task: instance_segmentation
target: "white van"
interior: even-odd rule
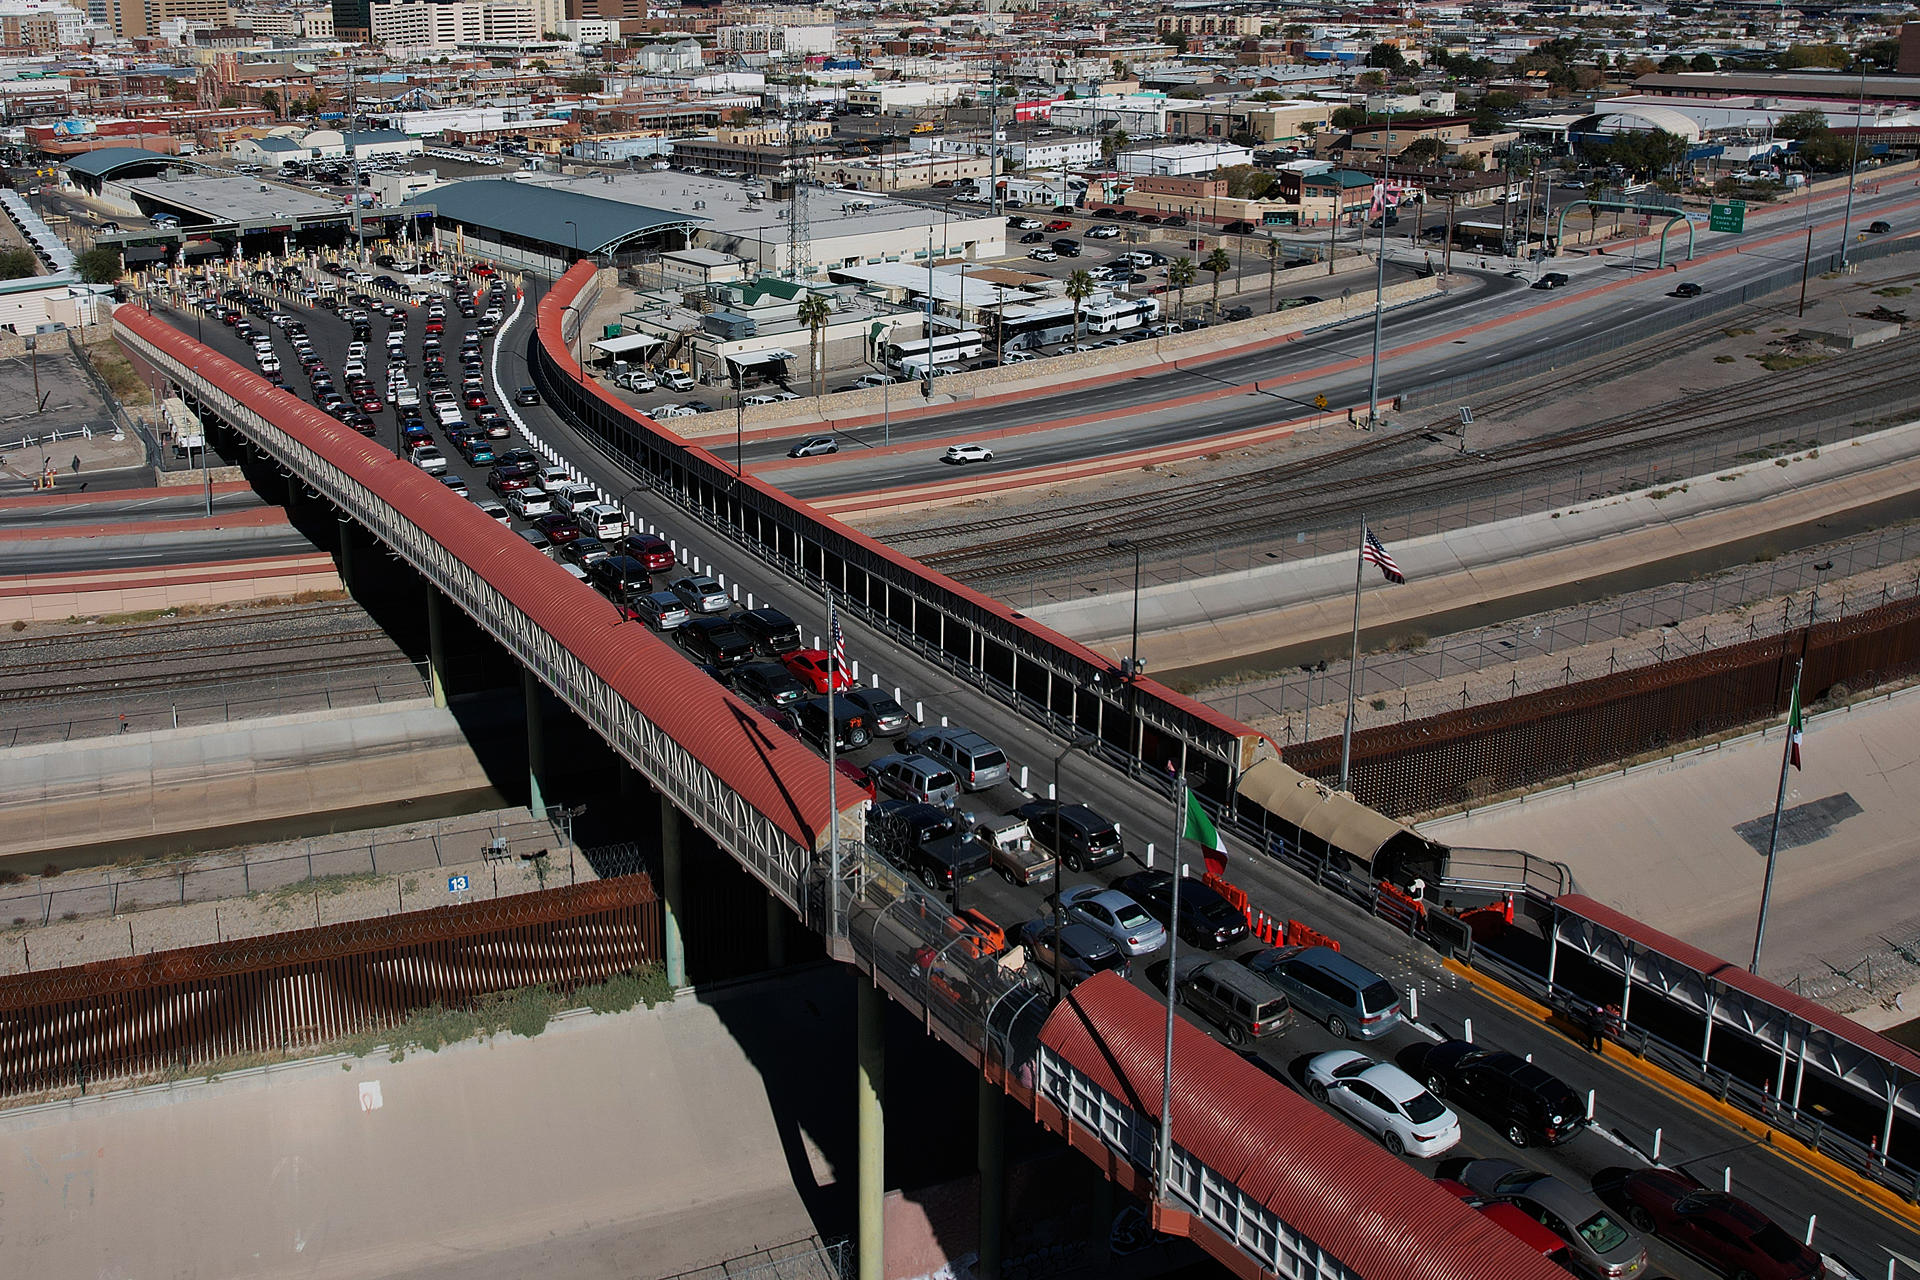
[[[584,532],[603,541],[610,543],[627,536],[631,531],[624,513],[619,509],[607,503],[595,503],[574,510],[573,514]]]
[[[659,380],[660,384],[676,392],[688,392],[694,390],[696,385],[692,376],[683,370],[675,369],[669,369],[661,374]]]

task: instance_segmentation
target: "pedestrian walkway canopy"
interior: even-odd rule
[[[1402,824],[1301,773],[1271,756],[1255,763],[1243,773],[1236,789],[1240,797],[1267,811],[1286,835],[1296,833],[1293,839],[1310,853],[1344,853],[1357,874],[1404,884],[1419,876],[1433,882],[1445,871],[1446,849],[1420,836]]]

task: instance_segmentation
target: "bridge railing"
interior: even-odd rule
[[[777,898],[800,911],[803,881],[813,849],[790,833],[792,813],[784,823],[752,806],[740,791],[646,714],[606,675],[564,645],[474,564],[433,538],[310,433],[278,422],[265,408],[273,400],[268,384],[136,308],[122,308],[115,327],[122,343],[192,397],[204,417],[216,418],[247,437],[256,447],[403,558],[498,641],[700,827],[736,856]],[[825,835],[823,812],[798,824]],[[241,381],[260,386],[259,399],[243,399]]]

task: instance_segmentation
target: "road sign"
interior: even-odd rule
[[[1710,230],[1716,232],[1742,233],[1744,229],[1745,205],[1744,201],[1735,200],[1722,204],[1715,203],[1710,209],[1708,226]]]
[[[449,893],[460,893],[468,891],[470,883],[468,876],[464,875],[449,876],[448,883]]]
[[[1313,401],[1316,408],[1322,409],[1326,409],[1330,403],[1324,394],[1316,394]]]

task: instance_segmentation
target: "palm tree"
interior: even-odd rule
[[[1284,253],[1283,247],[1278,240],[1270,237],[1267,241],[1265,253],[1269,260],[1270,275],[1269,288],[1269,311],[1272,312],[1275,306],[1275,292],[1277,281],[1277,272]]]
[[[1177,290],[1177,318],[1184,317],[1184,297],[1185,289],[1194,283],[1197,275],[1193,260],[1183,256],[1175,260],[1167,269],[1168,284]]]
[[[1083,269],[1074,271],[1069,277],[1065,286],[1065,295],[1074,302],[1074,340],[1077,345],[1081,337],[1082,306],[1085,300],[1095,292],[1096,287],[1090,272]]]
[[[1600,214],[1599,202],[1604,194],[1605,190],[1604,184],[1597,179],[1588,183],[1583,193],[1587,203],[1588,215],[1590,222],[1590,241],[1597,237],[1597,221]]]
[[[1218,299],[1222,273],[1232,268],[1232,258],[1223,248],[1216,247],[1200,265],[1212,274],[1212,310],[1216,320],[1219,314]]]
[[[834,309],[832,303],[825,295],[810,291],[798,304],[797,319],[808,327],[810,334],[809,361],[813,379],[815,396],[820,396],[824,374],[824,352],[821,337]]]

